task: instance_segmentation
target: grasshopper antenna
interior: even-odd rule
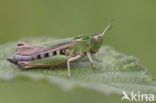
[[[110,30],[112,26],[111,25],[114,20],[113,18],[105,29],[103,33],[101,35],[102,37]]]

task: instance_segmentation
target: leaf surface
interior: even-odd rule
[[[137,58],[132,56],[128,56],[124,54],[115,51],[112,47],[108,46],[103,46],[97,54],[97,56],[103,61],[98,63],[94,60],[95,61],[95,65],[98,69],[99,70],[95,70],[91,69],[88,58],[85,57],[75,62],[71,63],[71,78],[69,81],[67,78],[67,69],[66,67],[60,68],[62,69],[55,70],[48,68],[39,68],[24,70],[19,69],[16,65],[12,64],[5,60],[5,58],[14,55],[15,53],[16,46],[17,42],[12,42],[0,46],[0,80],[8,81],[10,80],[14,80],[18,77],[19,78],[24,77],[29,78],[33,80],[45,80],[51,84],[59,87],[64,90],[68,91],[74,89],[78,87],[86,89],[90,89],[107,94],[117,93],[120,94],[124,91],[128,93],[132,91],[137,92],[135,93],[142,92],[140,93],[154,94],[156,97],[156,82],[152,81],[151,77],[146,75],[145,73],[147,69],[143,66]],[[45,41],[56,40],[51,38],[42,37],[40,38],[36,38],[22,39],[21,41],[31,44],[45,42]]]

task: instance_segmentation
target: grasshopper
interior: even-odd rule
[[[60,67],[66,64],[67,65],[68,73],[68,78],[70,78],[70,62],[72,62],[76,60],[85,56],[87,56],[93,69],[98,69],[92,64],[94,63],[91,57],[92,54],[96,61],[100,62],[100,61],[96,56],[95,54],[97,53],[101,46],[102,45],[103,37],[110,29],[111,28],[112,20],[105,29],[103,33],[102,34],[98,34],[84,35],[71,38],[63,39],[55,41],[51,41],[42,43],[38,45],[31,45],[21,42],[17,43],[16,54],[16,55],[6,58],[9,62],[16,64],[20,68],[25,68],[44,67],[51,67],[53,68]]]

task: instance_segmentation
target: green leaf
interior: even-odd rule
[[[156,82],[152,81],[152,78],[144,74],[147,70],[140,62],[138,59],[132,56],[128,56],[124,54],[116,52],[112,47],[108,46],[103,46],[97,54],[98,57],[103,60],[103,61],[99,63],[94,60],[95,61],[95,65],[98,69],[99,70],[95,70],[91,69],[90,64],[88,60],[89,59],[85,57],[71,64],[71,78],[69,81],[67,78],[67,68],[65,67],[58,70],[54,70],[49,68],[40,68],[24,70],[19,69],[16,65],[12,64],[5,60],[5,58],[11,56],[15,54],[16,44],[18,42],[12,42],[0,46],[0,80],[8,81],[11,80],[15,80],[17,77],[20,78],[24,77],[29,78],[33,80],[45,80],[51,84],[52,85],[56,85],[62,89],[68,91],[74,89],[78,87],[86,89],[90,89],[98,91],[105,94],[110,94],[114,93],[121,94],[123,90],[129,93],[132,91],[137,92],[135,93],[142,92],[140,93],[154,94],[156,97]],[[26,42],[30,44],[44,42],[44,41],[55,40],[51,38],[41,37],[43,38],[35,38],[23,39],[20,41]]]

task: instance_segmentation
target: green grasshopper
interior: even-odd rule
[[[21,42],[17,44],[16,53],[16,55],[12,56],[7,58],[8,61],[17,65],[18,65],[19,68],[25,68],[44,67],[51,67],[53,68],[60,67],[66,64],[68,69],[68,78],[70,78],[70,62],[74,61],[82,57],[87,56],[93,69],[96,69],[93,64],[93,61],[91,57],[92,54],[95,59],[95,60],[99,62],[100,61],[96,56],[95,54],[97,53],[101,46],[102,45],[103,37],[111,27],[111,25],[112,21],[111,21],[102,34],[98,34],[86,35],[79,36],[74,38],[70,38],[54,41],[45,42],[38,45],[31,45]]]

